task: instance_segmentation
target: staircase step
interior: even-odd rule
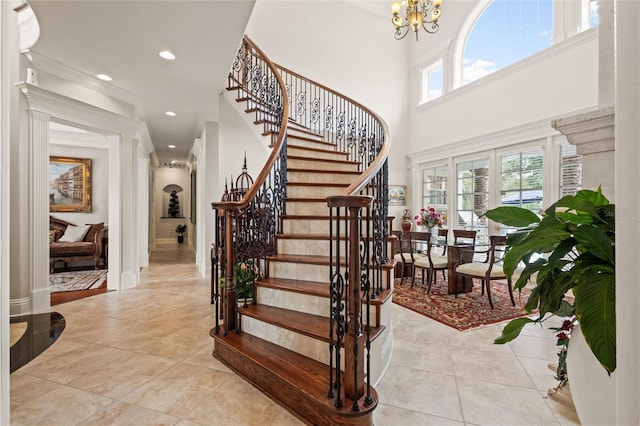
[[[320,159],[342,161],[346,161],[348,154],[343,152],[329,149],[317,148],[296,145],[289,143],[287,146],[287,155],[290,157],[297,158]]]
[[[343,405],[340,409],[335,407],[333,399],[328,398],[328,367],[321,363],[251,335],[230,333],[226,336],[211,334],[215,341],[214,356],[266,394],[289,409],[297,416],[312,425],[373,425],[373,410],[377,407],[378,399],[375,389],[371,388],[371,397],[373,401],[368,405],[364,402],[364,396],[358,403],[359,411],[355,412],[351,411],[352,401],[342,396]]]
[[[342,183],[326,183],[304,182],[287,182],[287,196],[293,198],[300,198],[304,197],[321,198],[326,199],[327,196],[338,195],[342,194],[349,185]]]
[[[288,168],[287,175],[288,182],[303,183],[316,183],[321,184],[328,183],[345,184],[349,185],[354,182],[361,173],[357,171],[352,172],[311,169],[304,169]]]
[[[291,143],[297,146],[303,146],[311,148],[325,149],[328,150],[335,149],[335,145],[329,142],[322,140],[318,139],[313,133],[310,135],[302,135],[292,132],[288,134],[288,144]]]
[[[309,169],[320,170],[323,172],[330,171],[335,173],[340,171],[361,173],[358,170],[359,164],[358,162],[345,160],[335,160],[319,158],[300,157],[296,156],[288,155],[287,163],[288,169]]]

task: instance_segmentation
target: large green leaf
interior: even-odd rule
[[[591,276],[580,283],[575,292],[575,310],[580,323],[583,334],[587,343],[598,360],[607,371],[612,372],[616,369],[616,328],[615,305],[615,276],[612,274],[600,273]]]
[[[519,335],[522,329],[526,324],[534,322],[534,320],[527,317],[521,317],[511,321],[503,328],[502,335],[494,340],[494,344],[503,344],[513,340]]]
[[[521,227],[525,227],[531,224],[539,222],[540,218],[536,214],[529,210],[523,208],[511,206],[501,206],[487,211],[485,214],[488,218],[496,222],[508,226]]]
[[[614,262],[614,251],[611,241],[607,235],[603,230],[593,226],[580,226],[573,232],[578,244],[584,247],[584,249],[588,251],[595,256],[612,263]]]

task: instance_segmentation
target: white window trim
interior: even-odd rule
[[[446,92],[445,87],[445,77],[444,58],[441,58],[420,69],[420,87],[420,97],[418,105],[424,104],[443,96]],[[431,80],[430,73],[437,69],[441,67],[442,73],[442,80],[441,95],[437,97],[433,98],[430,97],[431,87]],[[426,73],[427,77],[424,77]]]

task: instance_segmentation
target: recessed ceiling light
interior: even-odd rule
[[[172,61],[172,60],[176,59],[176,56],[171,51],[167,50],[163,50],[159,52],[159,56],[163,58],[164,59]]]
[[[173,117],[177,115],[174,111],[167,111],[164,113],[168,116],[169,116]]]
[[[171,144],[167,146],[169,147],[168,148],[174,149],[177,147],[175,145]]]
[[[101,80],[106,81],[112,81],[112,77],[106,74],[99,74],[95,76]]]

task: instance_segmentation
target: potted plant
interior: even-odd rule
[[[187,229],[187,225],[185,224],[180,224],[176,226],[175,231],[178,235],[177,239],[178,243],[182,244],[184,240],[184,233],[185,233]]]
[[[574,323],[573,314],[588,346],[600,365],[610,374],[616,369],[615,267],[615,207],[599,190],[581,190],[574,196],[565,196],[545,210],[541,217],[530,211],[519,207],[503,206],[487,211],[486,216],[493,221],[520,229],[507,235],[507,250],[504,260],[504,271],[511,278],[519,265],[525,265],[513,288],[520,290],[531,280],[534,284],[525,307],[527,312],[539,311],[537,318],[524,317],[510,321],[504,328],[501,336],[494,341],[499,344],[508,342],[516,338],[526,324],[543,322],[553,315],[570,318],[558,330],[559,346],[568,347],[568,337]],[[560,351],[558,367],[560,371],[566,359],[566,351]],[[559,370],[557,378],[561,379]]]
[[[260,273],[258,267],[251,258],[250,259],[237,263],[234,267],[233,271],[238,300],[243,299],[249,299],[253,298],[254,281],[260,278]]]

